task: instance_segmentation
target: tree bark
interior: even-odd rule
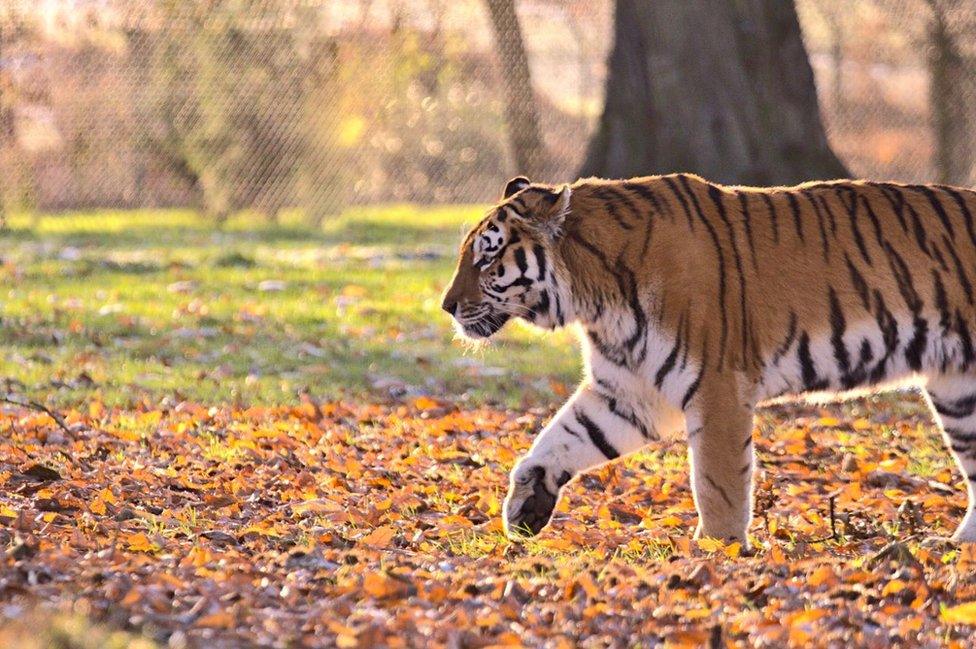
[[[940,182],[968,186],[973,180],[973,170],[976,159],[976,146],[973,142],[974,120],[973,112],[970,106],[972,94],[976,89],[955,36],[950,28],[949,12],[957,7],[956,3],[927,0],[934,16],[929,30],[930,48],[929,64],[930,76],[930,101],[932,109],[932,125],[936,148],[935,155],[936,172]]]
[[[515,9],[514,0],[486,0],[496,40],[498,56],[501,64],[506,103],[506,120],[509,139],[518,174],[523,174],[536,179],[543,171],[545,158],[539,125],[538,111],[531,83],[531,78],[521,30]]]
[[[800,27],[794,3],[780,0],[616,0],[615,41],[609,60],[604,110],[580,174],[620,178],[669,172],[694,172],[717,182],[762,185],[790,184],[810,179],[845,177],[849,173],[829,147],[819,113],[813,74],[801,37]]]

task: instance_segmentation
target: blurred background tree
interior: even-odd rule
[[[617,0],[614,27],[615,42],[608,65],[605,108],[580,174],[622,178],[679,170],[694,172],[719,182],[761,185],[791,184],[811,178],[843,178],[849,174],[830,148],[821,121],[813,73],[801,37],[799,21],[793,3],[780,0],[669,0],[650,3],[639,0]]]
[[[938,178],[942,183],[965,184],[972,180],[976,159],[976,109],[971,98],[976,94],[976,76],[967,61],[965,48],[976,36],[976,16],[972,2],[961,0],[927,0],[932,17],[929,29],[930,100],[932,107],[932,121],[937,153],[935,164]]]
[[[280,9],[261,0],[223,0],[203,3],[168,2],[161,5],[162,26],[150,35],[129,33],[137,51],[147,57],[146,114],[139,122],[148,127],[143,144],[169,172],[186,181],[207,214],[221,221],[234,211],[246,208],[257,210],[274,222],[284,207],[298,204],[310,207],[310,220],[317,221],[337,210],[339,193],[332,190],[341,179],[341,161],[335,158],[336,114],[326,108],[336,91],[336,53],[334,41],[314,29],[314,19],[304,7],[296,7],[284,20]]]

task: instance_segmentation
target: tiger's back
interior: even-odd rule
[[[696,272],[663,273],[663,292],[678,303],[700,301],[711,307],[712,314],[699,311],[699,358],[713,358],[717,371],[726,368],[757,375],[762,398],[809,391],[844,390],[901,379],[914,372],[968,370],[976,360],[973,345],[974,308],[973,283],[976,279],[975,193],[950,187],[840,181],[770,189],[720,187],[691,176],[648,178],[643,184],[672,215],[647,226],[660,230],[660,247],[670,251],[683,250],[702,267]],[[653,248],[643,264],[654,266]],[[644,279],[654,278],[655,271],[648,269]],[[680,322],[682,313],[670,314]]]

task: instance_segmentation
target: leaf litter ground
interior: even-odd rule
[[[964,488],[920,406],[907,397],[818,408],[794,405],[763,412],[756,429],[760,459],[753,554],[734,544],[689,538],[696,521],[682,444],[663,445],[585,476],[570,487],[551,527],[535,540],[513,545],[501,534],[500,511],[507,471],[551,412],[458,407],[444,400],[424,397],[372,404],[338,402],[284,407],[211,408],[185,403],[159,409],[114,409],[95,403],[85,412],[65,411],[66,433],[45,414],[8,406],[0,414],[0,599],[8,638],[35,638],[32,608],[79,616],[171,646],[422,646],[479,647],[492,645],[613,646],[668,644],[672,646],[971,646],[976,622],[976,554],[973,547],[921,543],[927,535],[948,534],[963,512]]]

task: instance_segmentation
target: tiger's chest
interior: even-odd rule
[[[582,337],[584,354],[588,374],[596,382],[635,399],[647,399],[650,394],[674,409],[683,409],[697,390],[701,382],[703,363],[694,354],[689,340],[682,336],[670,333],[657,326],[644,326],[635,336],[635,327],[622,327],[585,329]]]

